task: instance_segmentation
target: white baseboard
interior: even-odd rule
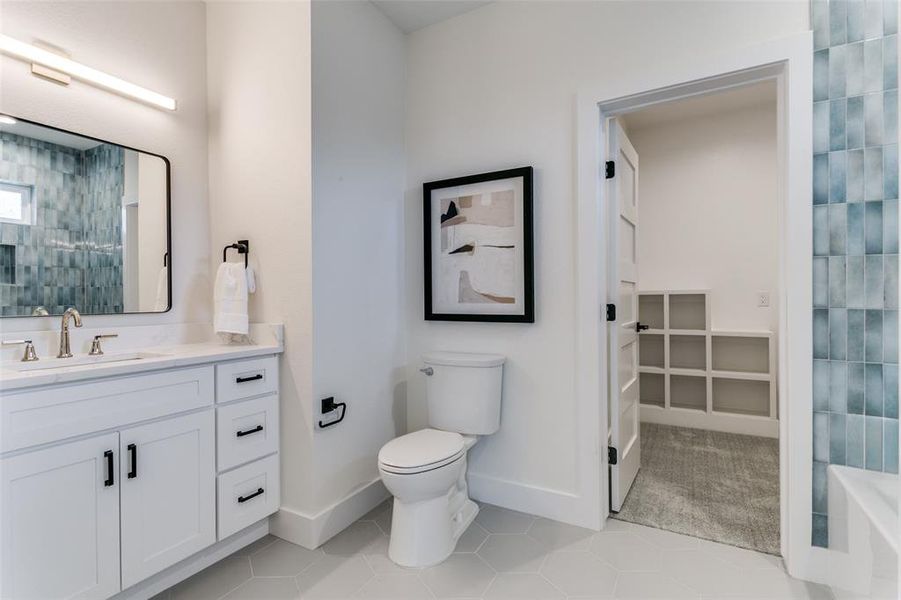
[[[701,429],[731,433],[774,438],[779,438],[779,420],[765,417],[738,415],[719,413],[708,414],[702,411],[674,408],[666,409],[654,406],[642,405],[640,415],[640,421],[649,423]]]
[[[582,527],[597,529],[591,519],[593,515],[586,515],[583,498],[575,494],[474,473],[467,474],[470,497],[478,501]]]
[[[273,535],[309,549],[315,549],[360,518],[390,496],[379,478],[364,485],[324,510],[312,516],[284,506],[270,519],[270,531]]]
[[[180,562],[113,596],[109,600],[146,600],[184,580],[257,540],[265,536],[269,531],[268,519],[264,519],[223,540],[212,545]]]

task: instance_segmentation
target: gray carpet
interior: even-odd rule
[[[779,472],[778,439],[641,423],[641,468],[620,512],[613,518],[772,554],[779,554]]]

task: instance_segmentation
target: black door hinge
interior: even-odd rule
[[[605,179],[612,179],[615,175],[615,161],[606,161],[605,166]]]
[[[611,322],[616,321],[616,304],[606,304],[606,321]]]
[[[618,463],[618,459],[617,448],[610,446],[612,447],[608,447],[608,465],[615,465]]]

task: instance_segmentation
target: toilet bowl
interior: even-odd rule
[[[472,522],[478,511],[478,506],[469,499],[465,476],[467,451],[478,441],[475,437],[433,429],[424,429],[395,439],[384,446],[379,454],[379,470],[383,483],[394,497],[389,556],[395,563],[410,567],[430,566],[441,562],[453,552],[458,538]]]
[[[423,567],[440,563],[452,553],[460,536],[474,520],[479,508],[469,497],[466,479],[467,453],[481,435],[490,435],[499,429],[503,355],[448,352],[434,352],[423,357],[427,366],[420,371],[427,376],[426,392],[429,409],[429,428],[404,435],[388,442],[379,452],[378,469],[384,485],[394,497],[389,556],[395,563],[410,567]]]

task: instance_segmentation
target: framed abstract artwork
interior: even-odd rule
[[[426,320],[534,323],[533,254],[533,177],[532,166],[513,169],[425,183],[423,187],[424,239],[424,303]]]

